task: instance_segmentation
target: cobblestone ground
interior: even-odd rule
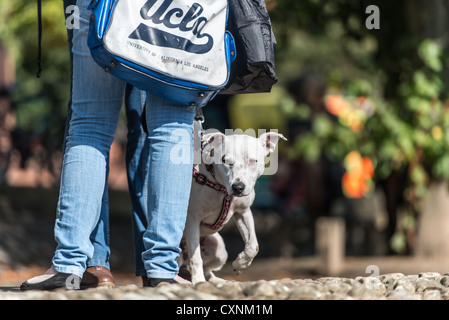
[[[221,284],[200,283],[196,285],[161,285],[155,288],[142,288],[136,284],[121,285],[114,289],[106,289],[102,288],[76,291],[66,290],[21,292],[15,287],[3,287],[0,293],[0,300],[91,300],[386,300],[449,300],[449,273],[443,274],[435,272],[424,272],[414,275],[405,275],[401,273],[392,273],[374,277],[359,277],[353,278],[331,277],[324,277],[316,279],[292,279],[248,281],[231,281]]]

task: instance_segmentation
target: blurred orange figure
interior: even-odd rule
[[[359,151],[351,151],[346,157],[344,162],[346,171],[342,179],[342,184],[343,190],[346,196],[350,198],[361,198],[369,193],[372,189],[374,184],[372,180],[374,176],[374,167],[372,161],[369,157],[362,157]]]

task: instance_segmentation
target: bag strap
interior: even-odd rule
[[[41,66],[41,54],[42,50],[41,46],[42,40],[42,0],[37,0],[37,4],[38,24],[38,59],[37,57],[38,70],[36,76],[38,78],[40,78],[42,69]]]

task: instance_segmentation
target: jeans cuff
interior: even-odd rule
[[[177,275],[176,273],[172,273],[156,272],[147,272],[147,277],[150,278],[155,278],[168,279],[172,279]]]
[[[61,267],[55,266],[53,263],[52,268],[52,269],[60,273],[74,274],[82,278],[84,273],[84,270],[74,266],[65,267],[63,266]]]
[[[108,268],[109,269],[110,269],[110,265],[108,261],[103,260],[99,259],[92,259],[87,262],[87,267],[99,266]]]

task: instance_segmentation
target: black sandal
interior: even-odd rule
[[[20,287],[20,291],[35,290],[52,290],[60,288],[64,288],[70,290],[79,290],[80,286],[81,278],[75,274],[65,273],[59,273],[59,272],[47,279],[39,282],[33,283],[28,280],[22,283]]]

